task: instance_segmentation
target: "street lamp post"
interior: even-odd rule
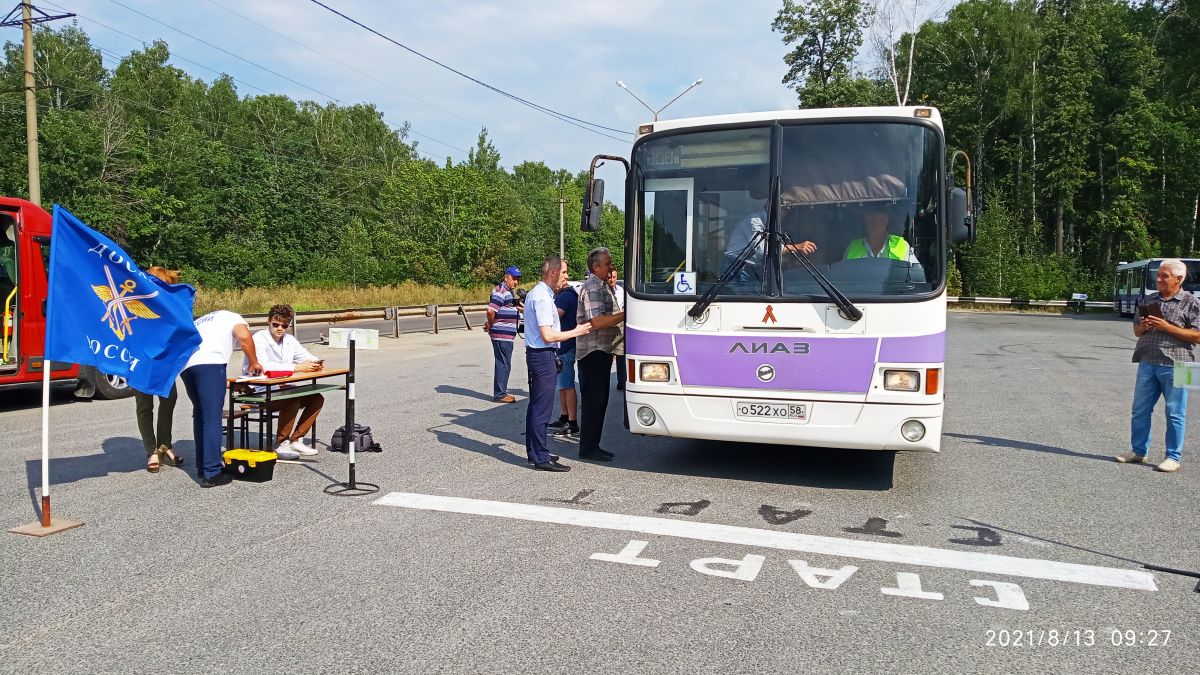
[[[703,78],[698,78],[679,94],[673,98],[660,108],[656,110],[649,106],[620,80],[615,83],[632,96],[652,113],[654,122],[656,122],[660,113],[684,95],[703,82]]]

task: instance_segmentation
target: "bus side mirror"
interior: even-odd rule
[[[968,212],[967,194],[963,188],[952,188],[949,213],[950,219],[949,225],[950,229],[950,234],[954,243],[969,243],[975,240],[975,225]]]
[[[581,221],[581,230],[585,232],[594,232],[600,230],[600,219],[604,197],[604,179],[589,179],[584,197]]]

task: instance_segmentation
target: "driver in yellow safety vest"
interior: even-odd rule
[[[905,261],[912,263],[917,262],[908,243],[903,237],[896,235],[889,235],[887,230],[889,221],[887,213],[879,209],[872,209],[865,214],[865,237],[851,241],[844,255],[845,260],[868,258],[881,258]]]

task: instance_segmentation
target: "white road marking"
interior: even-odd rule
[[[765,556],[754,554],[746,554],[741,560],[737,560],[717,557],[703,558],[691,561],[690,566],[694,571],[709,575],[745,581],[754,581],[760,572],[765,561]]]
[[[1021,588],[1015,584],[991,580],[973,580],[969,581],[970,585],[980,587],[992,587],[995,591],[997,598],[993,600],[985,597],[975,597],[974,599],[979,605],[1001,608],[1014,609],[1026,612],[1029,608],[1029,604]]]
[[[1153,574],[1147,571],[1096,566],[909,545],[793,533],[717,524],[516,503],[410,493],[392,492],[372,503],[376,505],[494,517],[673,537],[910,565],[1138,590],[1158,591]]]
[[[944,599],[944,594],[937,592],[929,592],[922,589],[920,578],[918,574],[907,572],[896,572],[897,584],[895,588],[881,588],[881,593],[887,595],[939,601]]]
[[[614,554],[599,552],[591,555],[590,559],[594,560],[649,567],[657,567],[661,561],[653,559],[639,557],[640,553],[645,549],[649,542],[640,540],[631,540],[619,553]]]

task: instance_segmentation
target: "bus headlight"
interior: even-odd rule
[[[661,362],[641,362],[639,365],[639,381],[644,382],[659,382],[664,383],[670,381],[670,364]]]
[[[640,406],[636,412],[636,416],[640,424],[647,427],[652,426],[656,421],[656,416],[653,410],[647,406]]]
[[[919,371],[911,370],[886,370],[884,373],[884,390],[915,392],[919,390],[920,384],[920,375]]]
[[[920,441],[924,437],[926,430],[924,424],[916,420],[908,420],[901,425],[901,433],[905,440],[912,442]]]

